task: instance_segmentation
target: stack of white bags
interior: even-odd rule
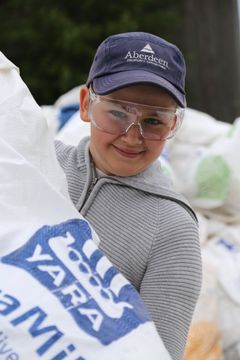
[[[60,360],[65,358],[71,360],[144,360],[148,358],[152,360],[171,360],[138,293],[98,249],[97,244],[99,240],[88,222],[75,210],[68,196],[65,176],[58,164],[55,154],[52,133],[44,118],[42,109],[37,105],[26,86],[19,76],[18,69],[0,52],[0,358],[15,360],[22,359]]]
[[[236,360],[240,359],[240,239],[240,163],[239,159],[240,149],[240,119],[238,118],[231,124],[221,122],[206,114],[191,109],[187,109],[183,125],[176,137],[169,145],[169,160],[175,176],[175,185],[188,199],[197,212],[200,223],[200,238],[202,247],[203,267],[203,288],[196,311],[194,321],[215,324],[219,331],[224,360]]]

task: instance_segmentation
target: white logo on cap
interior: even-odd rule
[[[155,53],[152,48],[149,44],[145,44],[147,45],[141,50],[141,52],[145,52],[153,54],[155,54]]]
[[[129,50],[125,56],[124,59],[128,62],[142,63],[154,65],[160,67],[165,70],[169,69],[168,61],[160,57],[156,56],[151,46],[150,46],[148,42],[142,49],[142,50],[138,51],[134,50],[132,51]]]

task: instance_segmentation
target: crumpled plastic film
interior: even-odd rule
[[[99,238],[90,225],[75,209],[68,196],[66,179],[56,159],[52,135],[40,108],[36,103],[19,75],[18,69],[0,52],[0,286],[0,334],[1,348],[8,359],[40,360],[60,360],[65,358],[79,360],[145,360],[145,358],[170,360],[170,357],[156,329],[144,304],[136,290],[117,270],[98,248]]]

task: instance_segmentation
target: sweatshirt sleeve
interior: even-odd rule
[[[159,221],[156,230],[152,248],[149,257],[148,265],[140,289],[140,293],[151,314],[158,331],[162,338],[169,352],[174,360],[182,360],[186,343],[188,333],[193,314],[200,291],[202,271],[198,226],[196,222],[193,218],[187,211],[176,203],[172,202],[172,204],[159,207]]]

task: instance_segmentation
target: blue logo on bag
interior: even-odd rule
[[[150,320],[150,316],[137,292],[109,261],[97,247],[92,239],[91,229],[85,220],[75,219],[53,226],[45,226],[38,230],[34,235],[25,245],[8,255],[2,258],[3,262],[25,269],[55,296],[69,313],[80,328],[92,336],[96,337],[102,344],[107,345],[126,334],[143,323]]]

